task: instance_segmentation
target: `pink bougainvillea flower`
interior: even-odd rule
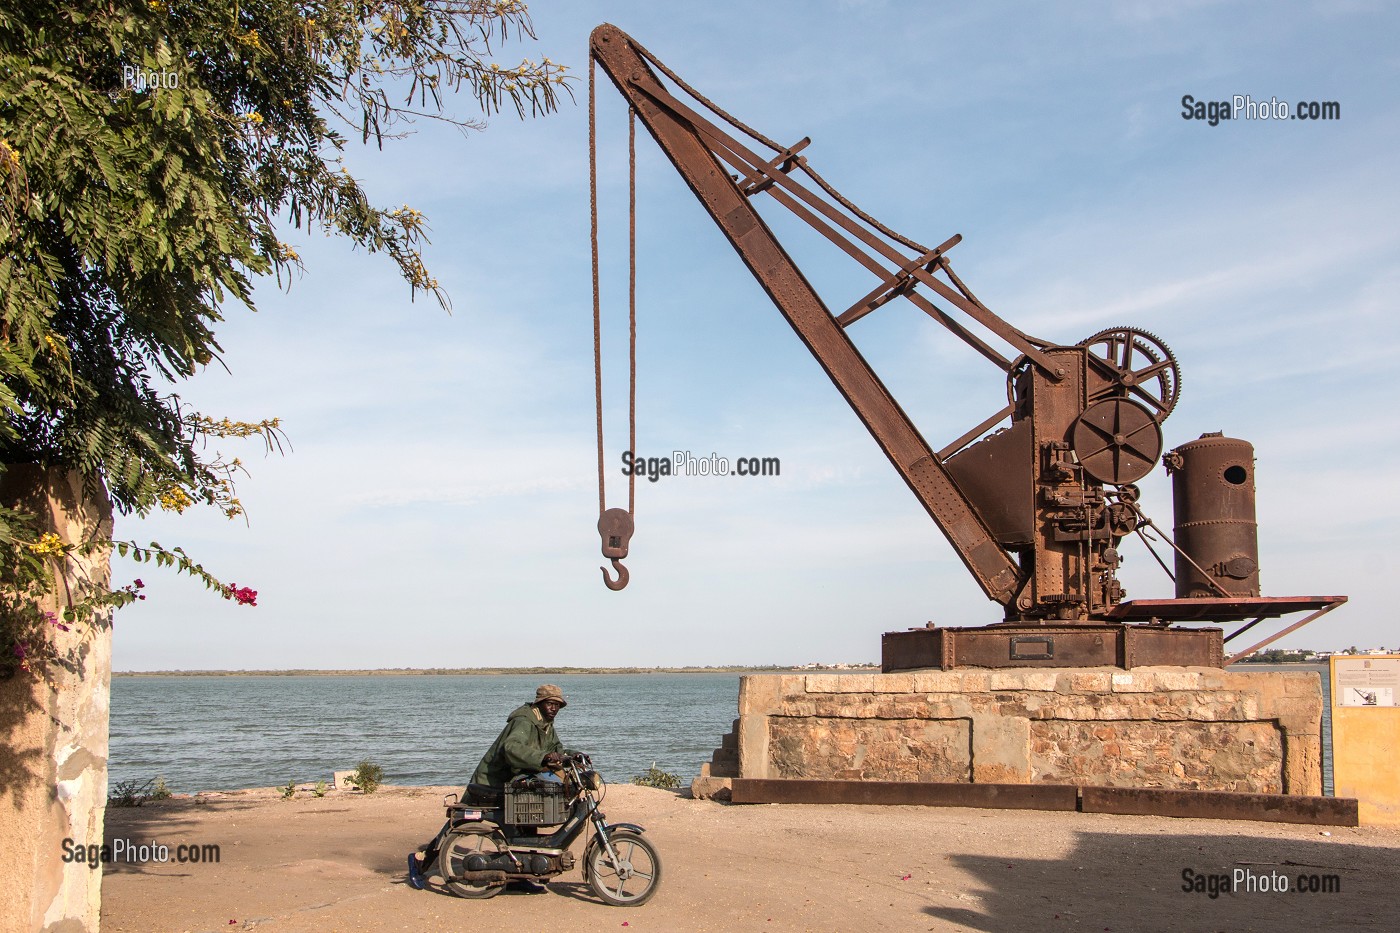
[[[251,588],[245,587],[239,587],[234,582],[227,585],[224,591],[225,598],[234,600],[242,605],[256,606],[257,592]]]

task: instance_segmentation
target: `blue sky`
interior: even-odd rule
[[[264,282],[256,315],[231,307],[220,333],[230,374],[214,368],[179,389],[183,398],[216,417],[282,417],[294,449],[283,459],[229,446],[253,471],[240,487],[250,524],[202,513],[119,519],[118,537],[181,545],[220,577],[259,590],[257,608],[237,607],[172,574],[118,563],[118,582],[141,575],[150,597],[117,617],[116,669],[788,663],[878,660],[880,632],[924,624],[977,625],[1000,616],[650,139],[639,131],[639,452],[780,456],[781,478],[673,478],[640,485],[629,589],[613,594],[600,583],[596,511],[586,131],[587,33],[602,21],[619,25],[710,98],[773,139],[813,138],[806,155],[828,180],[888,225],[930,245],[961,232],[954,268],[988,306],[1028,333],[1069,344],[1119,323],[1145,327],[1169,343],[1183,366],[1183,400],[1164,426],[1168,447],[1219,429],[1256,445],[1262,578],[1265,595],[1349,594],[1351,603],[1282,644],[1335,647],[1397,643],[1387,588],[1397,571],[1396,295],[1399,289],[1400,14],[1382,4],[1092,3],[1071,6],[873,2],[531,3],[539,43],[507,46],[501,60],[547,55],[578,74],[577,103],[545,119],[498,118],[469,137],[428,124],[410,139],[348,153],[347,164],[378,203],[422,209],[433,237],[424,257],[455,303],[452,315],[410,295],[387,261],[322,236],[292,237],[308,269],[287,291]],[[937,448],[1003,404],[1002,374],[907,303],[891,305],[851,329],[858,346]],[[600,84],[609,505],[627,504],[617,459],[626,442],[626,129],[622,99]],[[873,284],[851,261],[763,204],[780,236],[832,306],[846,307]],[[1341,121],[1204,123],[1182,119],[1181,97],[1340,101]],[[1121,574],[1131,597],[1170,597],[1171,583],[1135,543]],[[1143,483],[1146,511],[1168,527],[1171,495],[1162,470]]]

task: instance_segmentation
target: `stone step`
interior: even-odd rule
[[[701,773],[692,783],[691,788],[692,796],[698,799],[730,800],[732,785],[730,776],[724,776],[712,773],[710,763],[704,763],[701,767]]]
[[[713,753],[711,761],[701,767],[708,767],[711,774],[716,776],[737,777],[739,772],[739,762],[737,753],[730,753],[723,750],[717,750]]]

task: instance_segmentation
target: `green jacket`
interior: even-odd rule
[[[542,759],[549,752],[566,753],[551,723],[546,723],[534,704],[526,704],[511,712],[505,727],[482,759],[471,779],[470,783],[503,786],[519,774],[543,771]]]

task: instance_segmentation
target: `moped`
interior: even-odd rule
[[[583,875],[593,892],[608,905],[638,907],[653,896],[661,879],[661,859],[639,825],[630,823],[609,824],[600,808],[607,786],[586,755],[567,755],[552,782],[525,775],[502,788],[470,784],[464,802],[454,794],[443,799],[448,821],[423,857],[410,856],[410,884],[421,888],[435,875],[452,894],[468,898],[490,898],[500,893],[509,882],[543,882],[572,869],[576,863],[569,847],[587,830],[593,830],[583,852]]]

